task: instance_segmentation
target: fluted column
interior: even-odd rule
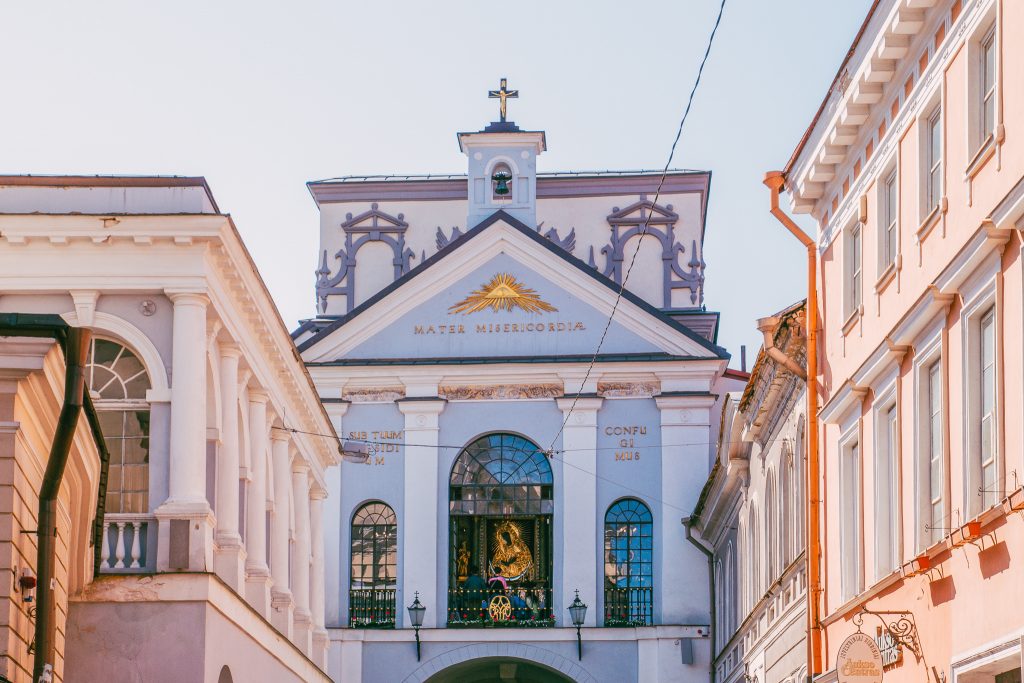
[[[168,497],[155,511],[158,521],[157,570],[210,571],[213,567],[213,517],[206,496],[206,445],[207,324],[206,319],[208,300],[202,292],[167,291],[168,296],[173,301],[170,435],[169,444]]]
[[[248,392],[249,410],[249,432],[251,481],[246,514],[246,599],[263,617],[268,617],[270,612],[271,575],[267,562],[266,514],[267,510],[267,455],[268,437],[267,407],[268,395],[264,390],[250,388]]]
[[[311,491],[310,528],[312,547],[312,565],[310,587],[310,598],[313,626],[312,658],[321,668],[326,669],[326,660],[329,643],[328,634],[325,627],[325,543],[323,517],[323,502],[327,495],[325,491],[318,486]]]
[[[243,591],[244,580],[245,550],[242,545],[239,527],[239,465],[240,461],[239,442],[238,397],[239,363],[241,351],[236,344],[222,343],[220,349],[221,443],[217,459],[216,534],[215,571],[227,584],[239,593]]]
[[[295,607],[293,641],[307,656],[311,651],[312,617],[310,609],[310,569],[311,551],[309,466],[299,457],[292,462],[292,489],[294,512],[294,535],[295,539],[293,569],[291,585]]]
[[[271,597],[272,611],[271,622],[281,633],[290,639],[292,635],[293,617],[293,600],[290,587],[289,564],[289,531],[291,500],[290,438],[287,432],[275,429],[271,433],[274,482],[274,502],[271,535],[271,566],[272,584]]]

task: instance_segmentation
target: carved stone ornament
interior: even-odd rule
[[[415,256],[413,251],[406,247],[404,234],[409,227],[402,214],[392,216],[380,210],[377,203],[373,203],[370,210],[354,217],[351,213],[346,215],[346,221],[340,225],[345,235],[344,247],[334,255],[334,259],[340,262],[337,272],[333,276],[327,250],[323,251],[321,264],[316,272],[316,288],[318,311],[325,312],[329,295],[345,295],[347,311],[353,310],[356,295],[354,271],[357,266],[357,255],[360,248],[369,242],[382,242],[390,246],[393,252],[393,279],[396,280],[411,269],[411,261]]]
[[[599,269],[592,246],[589,255],[589,265],[617,283],[621,283],[634,251],[626,252],[625,246],[634,236],[649,236],[658,240],[662,248],[663,296],[663,308],[672,308],[672,291],[676,289],[689,289],[691,305],[703,305],[704,293],[704,271],[706,264],[698,254],[695,239],[691,243],[691,256],[686,268],[677,260],[685,251],[684,246],[675,240],[675,226],[680,216],[673,212],[672,205],[657,205],[641,194],[639,201],[622,209],[614,207],[606,219],[611,227],[610,243],[600,249],[605,259],[604,269]]]
[[[392,402],[405,396],[404,390],[400,388],[388,387],[361,387],[359,388],[343,389],[342,394],[342,398],[353,403],[388,402]]]
[[[602,396],[611,398],[620,397],[652,397],[660,392],[660,383],[656,382],[598,382],[597,393]]]
[[[561,396],[564,392],[562,384],[537,384],[533,385],[464,386],[439,386],[439,396],[448,400],[503,400],[526,399],[547,399]]]

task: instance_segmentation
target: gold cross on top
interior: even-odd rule
[[[507,90],[507,78],[501,78],[500,83],[500,88],[497,90],[490,90],[488,97],[500,99],[500,122],[506,122],[507,110],[507,104],[506,100],[509,98],[518,98],[518,90]]]

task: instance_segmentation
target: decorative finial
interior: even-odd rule
[[[507,90],[507,78],[500,78],[500,88],[497,90],[489,90],[488,98],[495,98],[500,99],[500,122],[506,122],[507,112],[507,98],[518,98],[518,90]]]

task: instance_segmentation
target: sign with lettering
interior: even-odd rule
[[[347,432],[348,439],[367,443],[368,453],[367,465],[385,465],[385,457],[387,453],[397,454],[401,452],[404,432],[387,430],[359,430]]]
[[[880,651],[884,669],[888,669],[899,663],[902,659],[902,649],[899,643],[888,630],[880,629],[875,641]]]
[[[853,634],[843,641],[838,652],[836,668],[839,683],[881,683],[883,676],[883,660],[879,648],[874,639],[866,634],[858,632]]]
[[[605,435],[616,438],[618,448],[615,452],[615,461],[631,461],[640,460],[642,451],[646,444],[646,437],[648,433],[648,427],[644,425],[628,424],[630,425],[611,425],[604,428]]]

